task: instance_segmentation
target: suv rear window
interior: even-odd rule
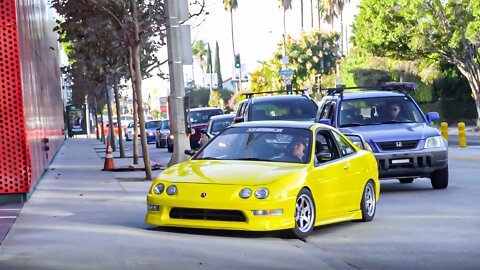
[[[250,114],[248,118],[252,121],[267,120],[286,120],[309,121],[314,121],[317,113],[318,108],[315,103],[310,100],[306,99],[300,99],[296,100],[281,100],[263,101],[260,103],[255,103],[255,106],[252,106],[251,116]]]

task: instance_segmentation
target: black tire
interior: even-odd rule
[[[434,189],[444,189],[448,187],[449,176],[448,167],[448,165],[446,168],[434,171],[431,175],[430,177],[431,181],[431,184]]]
[[[361,205],[362,217],[362,221],[367,222],[371,221],[374,217],[376,212],[376,197],[375,186],[372,180],[370,180],[366,183],[362,196]]]
[[[173,152],[173,145],[166,145],[168,146],[167,149],[168,147],[168,152],[171,153]]]
[[[292,231],[294,236],[300,239],[305,239],[313,231],[315,223],[316,209],[314,201],[311,193],[307,188],[302,188],[297,196],[295,204],[295,217],[294,215],[295,222],[295,226]]]
[[[399,179],[399,182],[403,184],[405,184],[412,183],[414,180],[414,178],[401,178],[403,179]]]

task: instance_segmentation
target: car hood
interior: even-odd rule
[[[395,124],[385,124],[377,125],[359,126],[344,128],[340,128],[339,130],[344,133],[358,133],[362,135],[366,141],[371,142],[382,142],[400,140],[419,140],[434,136],[439,136],[440,134],[436,129],[430,126],[425,123],[397,123]]]
[[[291,174],[301,173],[308,165],[303,164],[276,162],[243,161],[191,160],[171,167],[164,171],[159,177],[159,179],[174,183],[187,183],[210,184],[241,185],[263,185],[271,183],[276,180]]]

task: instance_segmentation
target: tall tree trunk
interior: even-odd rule
[[[113,119],[112,106],[111,102],[110,97],[108,86],[108,79],[107,77],[105,83],[106,87],[107,107],[109,123],[109,135],[110,143],[112,150],[112,152],[115,152],[116,150],[115,135],[114,130]]]
[[[300,0],[301,17],[301,30],[303,33],[304,29],[304,5],[303,0]]]
[[[138,17],[139,17],[137,4],[136,0],[130,0],[132,11],[132,15],[134,31],[134,38],[130,45],[132,53],[132,57],[133,63],[135,88],[137,96],[138,114],[140,125],[140,132],[142,147],[142,154],[144,162],[145,167],[146,179],[151,180],[152,178],[151,166],[149,156],[146,134],[145,125],[145,117],[143,111],[142,84],[142,79],[140,63],[140,34]]]
[[[123,127],[121,121],[121,116],[120,101],[118,87],[117,78],[117,74],[115,73],[114,72],[113,77],[114,95],[115,97],[117,120],[119,132],[119,142],[120,154],[120,158],[125,158],[125,154],[123,138]]]
[[[137,91],[133,90],[133,111],[134,123],[133,142],[133,150],[134,148],[133,155],[133,164],[138,164],[139,162],[139,157],[138,136],[139,138],[138,129],[139,125],[138,120],[137,101],[136,92]]]
[[[311,22],[311,26],[312,30],[314,26],[314,20],[313,16],[314,16],[313,10],[314,8],[313,4],[313,0],[310,0],[310,5],[311,9],[310,7]]]
[[[234,26],[233,15],[233,11],[230,7],[231,26],[231,31],[232,47],[233,54],[234,58],[236,54],[235,48],[234,37]]]
[[[101,131],[100,129],[101,135],[101,142],[105,144],[106,142],[105,134],[104,129],[105,127],[103,119],[103,113],[100,113]]]
[[[137,164],[139,163],[139,159],[138,136],[139,136],[138,131],[138,127],[139,125],[138,120],[137,101],[134,78],[135,74],[135,72],[133,68],[133,61],[131,48],[129,48],[129,71],[132,79],[132,89],[133,89],[132,93],[133,105],[132,103],[133,109],[134,126],[133,131],[133,164]]]
[[[477,119],[476,123],[478,128],[480,128],[480,70],[479,66],[475,62],[473,57],[469,57],[471,58],[463,61],[466,61],[462,63],[460,61],[456,62],[456,66],[460,71],[466,78],[470,86],[475,101],[477,113]]]
[[[283,31],[284,29],[283,34],[283,55],[286,56],[286,9],[284,6],[283,11]]]
[[[96,139],[99,140],[100,140],[100,135],[99,128],[98,117],[96,109],[94,109],[93,112],[95,124],[96,135]],[[96,106],[96,101],[95,103],[95,108]]]

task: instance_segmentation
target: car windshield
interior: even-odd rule
[[[148,129],[155,129],[159,127],[160,127],[161,121],[149,121],[151,122],[146,122],[145,124],[145,128]]]
[[[405,97],[383,97],[379,98],[370,98],[362,99],[344,100],[342,101],[338,115],[338,127],[358,126],[383,124],[398,123],[417,123],[425,121],[421,112],[409,98]]]
[[[217,120],[212,120],[211,127],[211,131],[209,131],[213,134],[216,134],[225,129],[232,124],[233,118],[234,117],[225,119],[225,118]]]
[[[263,101],[260,103],[256,103],[252,108],[251,115],[248,116],[251,121],[268,120],[286,120],[309,121],[313,122],[315,119],[317,113],[318,107],[313,101],[305,98],[301,99],[293,100],[275,100]]]
[[[211,116],[223,114],[221,110],[201,110],[199,111],[191,111],[190,113],[191,123],[207,123]]]
[[[226,130],[215,137],[198,153],[194,156],[193,160],[251,160],[275,162],[306,163],[310,160],[311,146],[311,131],[307,129],[289,128],[253,127],[234,127]]]
[[[162,131],[163,129],[167,130],[170,129],[169,126],[169,120],[165,120],[163,121],[162,122],[161,127]]]

